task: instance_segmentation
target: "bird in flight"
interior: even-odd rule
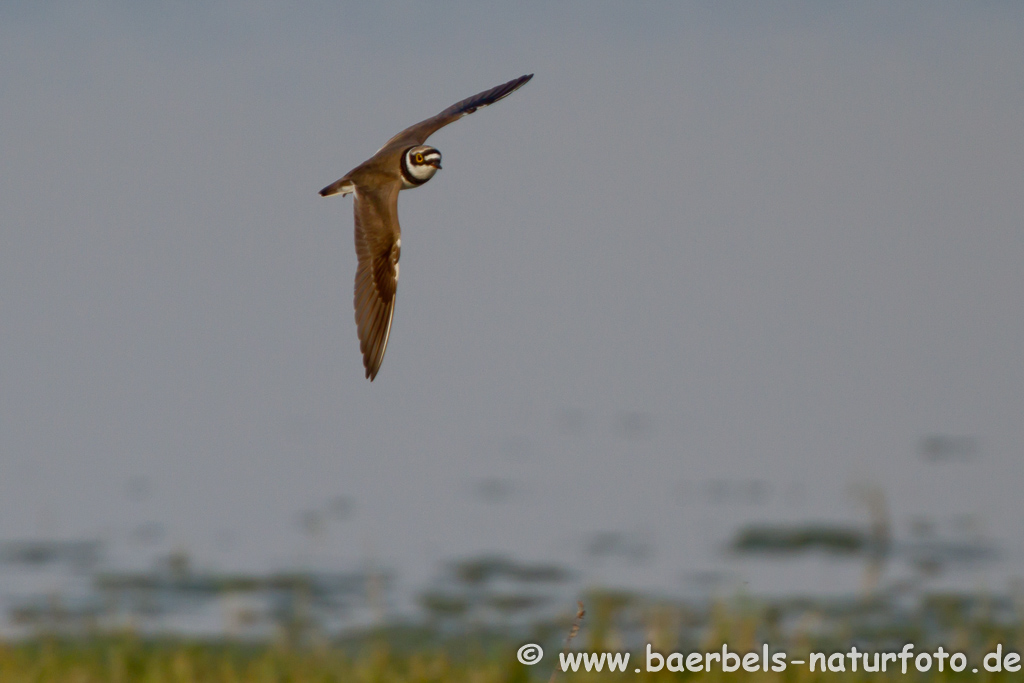
[[[354,194],[355,248],[358,260],[355,282],[354,304],[357,329],[366,377],[372,382],[379,371],[388,342],[394,309],[401,248],[401,235],[397,210],[398,192],[424,185],[441,167],[441,154],[437,149],[424,144],[428,137],[441,128],[505,97],[521,87],[532,78],[533,74],[527,74],[463,100],[397,134],[370,158],[330,185],[320,191],[321,196]]]

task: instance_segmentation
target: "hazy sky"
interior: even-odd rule
[[[686,573],[718,565],[716,550],[744,521],[866,520],[847,486],[865,480],[885,489],[898,535],[918,516],[932,516],[942,532],[972,524],[1008,550],[994,583],[1022,573],[1024,486],[1024,11],[1018,3],[777,3],[448,3],[298,3],[182,0],[157,7],[126,2],[5,2],[0,15],[0,537],[105,537],[114,564],[142,566],[171,547],[188,548],[201,566],[264,571],[316,551],[347,569],[372,556],[416,581],[432,576],[440,559],[485,551],[578,565],[591,533],[616,531],[657,548],[645,564],[592,563],[585,578],[673,589]],[[401,129],[461,99],[525,73],[537,74],[522,91],[435,134],[445,168],[425,187],[402,194],[403,260],[394,325],[384,366],[372,386],[364,378],[352,310],[352,199],[316,195]],[[340,495],[354,508],[311,549],[296,520]],[[974,437],[973,458],[927,463],[917,447],[927,433]],[[770,487],[761,503],[713,502],[707,488],[758,481]],[[149,521],[165,524],[167,535],[147,547],[131,540],[131,530]],[[748,576],[757,589],[773,581],[767,573]]]

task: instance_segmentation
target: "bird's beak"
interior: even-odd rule
[[[439,170],[441,170],[441,165],[440,161],[433,161],[429,164]]]

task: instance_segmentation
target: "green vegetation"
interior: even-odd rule
[[[592,591],[586,596],[588,612],[572,648],[588,652],[629,650],[632,654],[627,672],[558,674],[557,681],[759,681],[780,683],[877,680],[990,682],[1020,678],[1021,673],[992,673],[982,670],[982,657],[1000,642],[1005,652],[1024,650],[1024,629],[992,600],[968,596],[933,596],[924,601],[912,620],[878,622],[880,602],[834,604],[806,601],[796,604],[770,603],[743,597],[696,607],[675,601],[660,601],[620,592]],[[526,683],[549,680],[574,615],[567,613],[549,623],[500,628],[466,624],[460,629],[420,626],[391,626],[334,639],[310,632],[282,632],[270,642],[142,637],[131,632],[71,636],[39,635],[26,640],[0,643],[0,683],[68,681],[73,683],[312,682],[352,681],[362,683]],[[720,651],[724,642],[732,652],[757,652],[765,641],[795,659],[813,652],[846,652],[855,642],[862,652],[898,652],[904,643],[913,642],[917,653],[934,651],[938,645],[965,653],[970,664],[963,673],[937,672],[901,674],[899,665],[890,666],[888,673],[810,672],[807,666],[790,666],[785,672],[722,672],[720,664],[709,674],[667,671],[634,673],[634,667],[645,668],[645,643],[662,653]],[[540,664],[529,668],[515,661],[518,647],[527,642],[542,643],[547,653]]]
[[[272,645],[250,645],[177,641],[145,642],[126,637],[74,642],[47,640],[0,645],[0,683],[15,682],[127,683],[135,681],[157,683],[304,683],[356,682],[375,683],[511,683],[548,680],[558,656],[550,653],[540,665],[528,668],[514,661],[515,644],[491,653],[480,652],[470,656],[454,656],[444,649],[395,653],[382,643],[353,653],[340,648],[287,649]],[[680,681],[689,680],[794,682],[799,681],[930,680],[961,680],[986,681],[1019,679],[1020,674],[968,673],[900,674],[898,667],[887,674],[839,673],[811,673],[804,667],[793,667],[782,673],[728,673],[696,674],[662,671],[658,673],[591,673],[559,674],[560,681]]]
[[[518,663],[483,657],[456,661],[443,651],[391,654],[386,646],[380,645],[352,654],[333,648],[287,649],[272,645],[250,645],[180,641],[145,642],[128,637],[83,641],[46,640],[0,645],[0,681],[36,682],[65,681],[73,683],[124,683],[136,681],[158,683],[251,683],[381,681],[466,681],[478,682],[527,680],[522,673],[509,677]]]

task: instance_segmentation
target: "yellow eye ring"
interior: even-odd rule
[[[423,163],[424,159],[423,154],[421,153],[417,153],[415,157],[416,164],[417,163]]]

